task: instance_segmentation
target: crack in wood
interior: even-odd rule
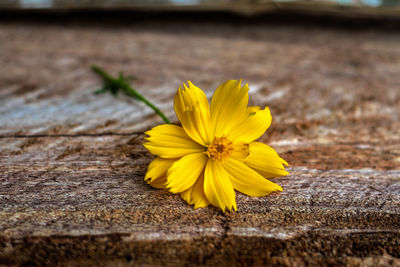
[[[141,135],[145,134],[142,132],[120,133],[105,132],[103,133],[92,133],[72,134],[41,134],[21,135],[0,135],[0,139],[13,138],[45,138],[64,137],[89,137],[110,136],[128,136],[137,135]]]

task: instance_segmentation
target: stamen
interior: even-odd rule
[[[223,136],[224,137],[216,137],[213,142],[213,143],[209,145],[207,151],[205,152],[208,156],[209,158],[220,161],[225,159],[230,155],[233,150],[233,146],[232,142],[227,139],[227,138]]]

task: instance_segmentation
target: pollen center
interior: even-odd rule
[[[208,156],[209,158],[220,161],[227,158],[233,150],[233,145],[231,141],[230,141],[225,137],[216,137],[213,142],[209,145],[207,151],[205,152]]]

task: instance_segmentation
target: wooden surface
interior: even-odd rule
[[[63,264],[72,266],[91,265],[245,265],[270,264],[296,266],[308,264],[362,266],[400,266],[400,89],[400,37],[396,32],[379,29],[347,30],[310,24],[240,23],[231,19],[199,23],[189,20],[150,18],[125,23],[105,22],[99,24],[83,21],[41,22],[13,20],[0,23],[0,249],[0,264],[43,265]],[[284,188],[283,192],[260,198],[253,198],[237,193],[238,211],[224,214],[212,207],[194,210],[176,195],[151,188],[143,180],[146,168],[153,157],[142,147],[143,131],[161,123],[160,119],[143,105],[126,98],[91,94],[101,84],[88,68],[93,62],[115,73],[120,70],[139,77],[136,88],[159,106],[172,119],[176,121],[172,108],[172,99],[178,85],[189,78],[210,96],[217,85],[226,79],[243,78],[251,87],[251,104],[270,106],[273,119],[272,126],[261,140],[273,146],[290,164],[291,175],[273,180]]]

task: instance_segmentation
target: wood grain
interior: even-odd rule
[[[399,86],[400,39],[397,33],[376,30],[348,31],[338,28],[326,28],[309,25],[240,24],[230,20],[204,23],[154,20],[145,19],[129,24],[107,23],[98,25],[70,22],[48,24],[20,22],[0,23],[0,47],[0,65],[5,66],[0,73],[0,265],[122,265],[163,265],[167,266],[200,265],[271,265],[300,266],[305,265],[400,266],[400,177]],[[176,195],[151,188],[143,180],[147,166],[153,157],[143,147],[143,131],[162,122],[142,105],[124,97],[96,96],[91,93],[101,84],[88,68],[92,62],[105,67],[114,73],[120,69],[141,79],[134,85],[173,119],[172,99],[177,87],[188,78],[203,88],[210,97],[215,87],[227,78],[242,77],[250,84],[251,105],[270,106],[273,117],[272,126],[260,140],[275,148],[290,164],[290,175],[272,180],[284,188],[283,192],[260,198],[253,198],[237,193],[238,211],[224,214],[212,207],[194,210]]]
[[[173,265],[187,261],[199,264],[216,264],[220,262],[236,264],[249,262],[260,263],[273,262],[281,264],[291,260],[303,264],[320,264],[329,259],[338,264],[357,260],[364,261],[366,256],[381,255],[376,260],[398,262],[399,253],[400,221],[400,174],[399,170],[379,171],[368,169],[339,169],[321,170],[304,167],[291,167],[289,176],[272,180],[283,186],[285,191],[262,198],[253,198],[237,193],[238,212],[223,214],[212,208],[194,210],[176,195],[153,189],[143,181],[146,167],[152,158],[141,145],[142,135],[127,136],[79,137],[38,137],[27,146],[26,141],[32,138],[2,138],[1,146],[9,148],[1,154],[2,173],[0,194],[2,206],[0,214],[2,247],[0,251],[1,259],[9,263],[51,263],[70,260],[71,254],[75,259],[74,264],[104,262],[111,264],[121,261],[130,263]],[[154,251],[165,253],[163,257],[153,255]]]

